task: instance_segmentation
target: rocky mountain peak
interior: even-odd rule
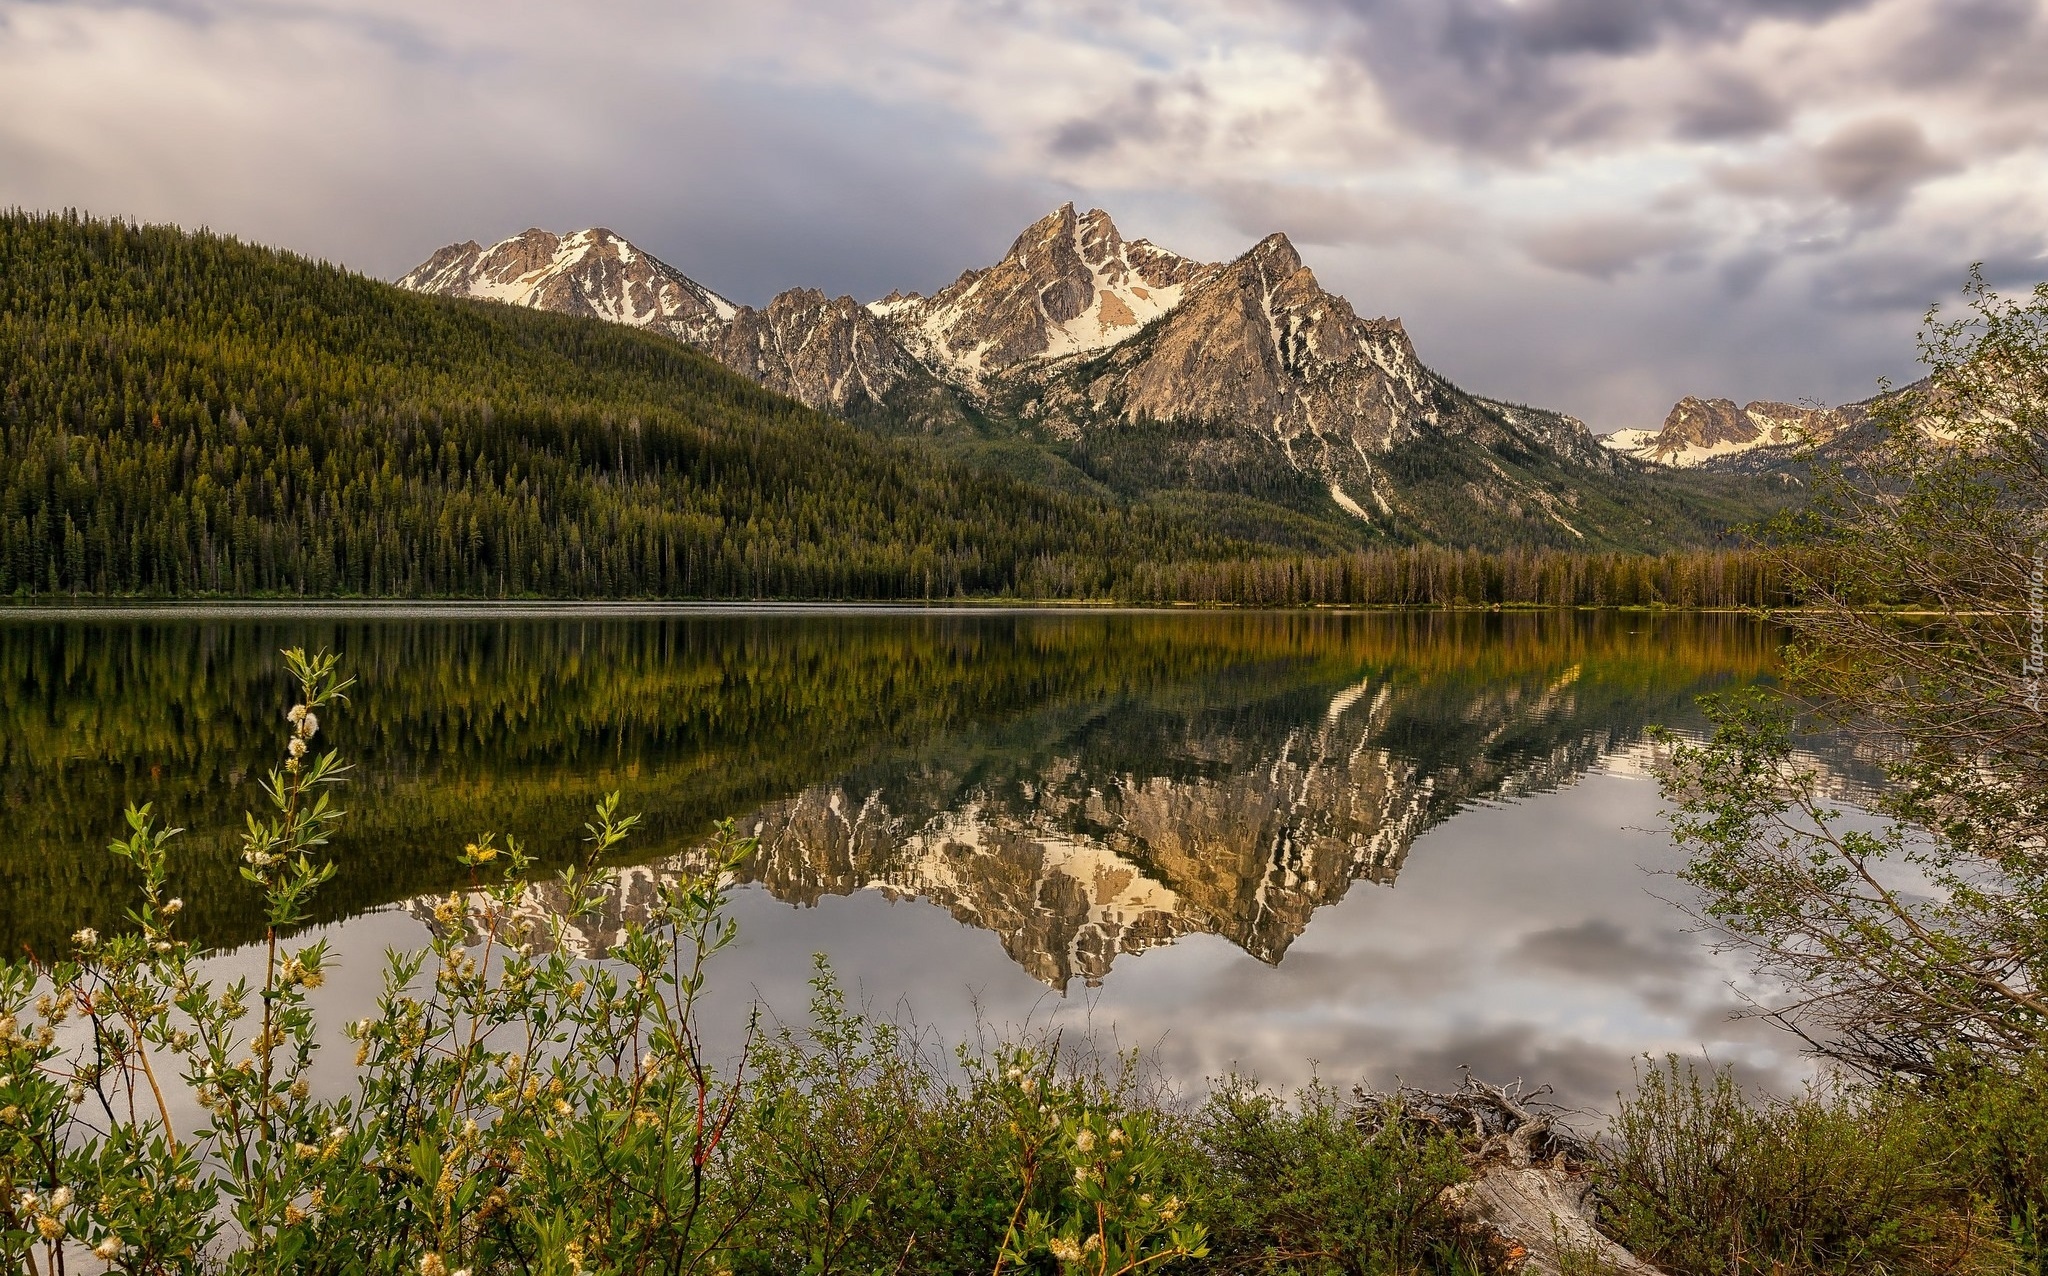
[[[1417,502],[1382,458],[1412,443],[1455,449],[1468,473],[1453,499],[1495,511],[1543,536],[1584,539],[1569,497],[1508,474],[1495,459],[1532,456],[1610,472],[1619,464],[1573,417],[1478,399],[1427,370],[1398,319],[1361,317],[1346,299],[1325,289],[1285,233],[1270,234],[1228,264],[1198,262],[1143,240],[1126,240],[1109,213],[1066,203],[1029,224],[994,265],[969,270],[929,297],[899,290],[866,305],[807,288],[785,291],[761,309],[731,305],[601,226],[561,237],[537,228],[484,249],[470,242],[444,248],[401,282],[421,290],[506,301],[646,327],[690,342],[754,381],[812,406],[857,415],[880,407],[888,429],[919,433],[1012,430],[1020,444],[1086,450],[1170,421],[1141,462],[1105,464],[1102,473],[1145,473],[1147,483],[1284,494],[1295,510],[1404,528],[1431,528],[1438,513]]]
[[[1321,471],[1350,473],[1358,456],[1381,453],[1437,418],[1434,388],[1399,325],[1360,318],[1345,299],[1324,290],[1285,236],[1275,233],[1203,281],[1142,345],[1112,357],[1120,371],[1115,384],[1097,387],[1105,401],[1113,395],[1126,418],[1201,422],[1238,421],[1275,437],[1290,455]]]
[[[1075,219],[1075,242],[1083,260],[1093,265],[1109,265],[1122,261],[1124,253],[1124,242],[1109,214],[1098,207]],[[1062,212],[1072,215],[1073,204],[1063,205]]]
[[[1068,202],[1026,228],[996,265],[967,273],[929,299],[888,298],[872,307],[895,323],[912,349],[938,372],[978,389],[987,378],[1028,363],[1093,353],[1117,344],[1178,304],[1189,285],[1213,269],[1144,242],[1126,243],[1108,213],[1095,208],[1082,215]]]
[[[1002,262],[1021,261],[1034,251],[1057,251],[1060,247],[1073,244],[1076,238],[1080,220],[1073,203],[1069,201],[1029,225],[1016,237]]]
[[[541,228],[531,228],[492,247],[488,258],[491,277],[501,282],[508,282],[527,272],[543,269],[551,263],[558,252],[563,238]],[[612,236],[610,231],[599,231],[607,237]]]
[[[1610,470],[1613,464],[1581,422],[1558,414],[1494,403],[1461,392],[1424,367],[1399,321],[1360,316],[1346,299],[1323,288],[1286,235],[1273,233],[1225,266],[1209,267],[1189,284],[1177,306],[1137,338],[1055,380],[1036,405],[1045,429],[1057,437],[1084,439],[1103,419],[1180,423],[1187,438],[1203,438],[1185,462],[1224,471],[1250,467],[1258,456],[1272,457],[1324,489],[1332,506],[1355,518],[1377,523],[1416,515],[1378,458],[1430,435],[1523,454],[1538,450],[1573,463]],[[1485,498],[1581,539],[1572,511],[1539,485],[1519,482],[1476,452],[1471,454],[1490,488]]]
[[[1757,436],[1758,431],[1732,400],[1719,398],[1709,399],[1687,396],[1679,401],[1668,414],[1660,433],[1668,431],[1672,442],[1680,446],[1709,447],[1724,443],[1748,443]]]
[[[923,374],[873,311],[848,296],[831,297],[817,289],[791,289],[775,296],[764,311],[742,306],[724,326],[699,342],[714,358],[762,385],[814,407],[843,410],[857,402],[881,403],[899,384]]]
[[[595,318],[650,329],[687,340],[701,339],[734,316],[738,307],[660,260],[643,252],[608,228],[595,227],[562,236],[536,227],[485,248],[472,241],[446,247],[398,281],[400,287],[446,295],[491,300]]]
[[[1258,263],[1261,268],[1269,271],[1288,274],[1304,268],[1301,257],[1287,236],[1279,231],[1267,236],[1246,253],[1243,259]]]

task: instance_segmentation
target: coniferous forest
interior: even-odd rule
[[[0,217],[0,597],[106,596],[606,597],[908,599],[989,596],[1251,604],[1489,605],[1769,605],[1791,601],[1773,569],[1745,553],[1688,551],[1651,558],[1538,550],[1489,555],[1417,545],[1318,555],[1221,532],[1194,512],[1051,489],[941,455],[922,442],[885,439],[770,393],[672,340],[592,320],[409,293],[338,268],[207,233],[20,211]]]
[[[421,297],[330,267],[203,233],[16,213],[0,219],[0,594],[202,594],[917,597],[1027,590],[1046,573],[1084,594],[1110,585],[1089,564],[1237,555],[1246,548],[1147,513],[1048,492],[878,440],[765,391],[662,337],[544,313]]]

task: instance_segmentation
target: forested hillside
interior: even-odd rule
[[[17,212],[0,217],[0,596],[48,593],[916,597],[975,593],[1102,594],[1131,564],[1240,557],[1257,551],[1169,514],[1034,487],[874,437],[775,395],[662,337],[552,314],[410,294],[323,264],[201,233]]]

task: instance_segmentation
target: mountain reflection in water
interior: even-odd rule
[[[1697,721],[1692,698],[1715,686],[1767,672],[1778,637],[1759,624],[1729,617],[1513,616],[1261,618],[1298,644],[1286,659],[1253,640],[1240,661],[1205,668],[1197,678],[1123,687],[1077,704],[1063,700],[946,735],[919,749],[899,750],[737,817],[736,828],[759,844],[739,876],[800,907],[863,890],[925,900],[996,936],[1011,959],[1041,982],[1063,991],[1076,979],[1098,986],[1117,958],[1193,933],[1217,934],[1265,963],[1278,964],[1318,908],[1338,902],[1359,880],[1392,886],[1416,837],[1464,808],[1555,788],[1603,763],[1631,767],[1647,756],[1646,726]],[[702,870],[701,854],[692,850],[616,871],[607,908],[568,927],[569,942],[586,955],[602,954],[651,903],[662,880]],[[559,888],[545,883],[528,892],[522,911],[535,923],[566,914]],[[1229,632],[1258,640],[1272,636],[1233,617]],[[1219,622],[1200,616],[1165,623],[1201,627]],[[423,898],[411,910],[426,921],[434,901]],[[1148,633],[1111,628],[1111,643]]]
[[[879,613],[875,614],[528,618],[406,616],[51,620],[15,613],[0,621],[1,928],[10,951],[54,952],[77,926],[118,927],[129,886],[103,851],[126,801],[148,801],[184,828],[177,881],[196,935],[225,947],[261,934],[261,915],[235,872],[235,831],[277,744],[286,694],[276,650],[294,644],[336,647],[360,682],[331,739],[358,768],[334,853],[344,873],[320,898],[329,920],[463,885],[453,852],[483,829],[514,832],[545,858],[568,851],[596,794],[615,788],[646,818],[611,917],[588,923],[577,945],[601,951],[665,873],[687,871],[715,819],[732,818],[761,845],[743,875],[794,905],[868,889],[927,899],[997,937],[1011,958],[1048,986],[1103,980],[1117,957],[1195,932],[1218,934],[1266,963],[1279,962],[1318,910],[1362,880],[1392,884],[1416,836],[1467,806],[1554,787],[1641,743],[1650,723],[1692,723],[1696,694],[1769,673],[1779,635],[1748,617],[1607,614]],[[528,899],[537,915],[553,904],[544,887]]]
[[[955,772],[938,772],[912,761],[901,775],[867,775],[860,786],[818,786],[752,814],[740,824],[761,846],[747,873],[781,899],[805,903],[867,887],[925,898],[999,937],[1012,959],[1048,985],[1101,981],[1116,958],[1195,931],[1220,935],[1265,962],[1278,962],[1318,907],[1338,901],[1356,880],[1392,883],[1414,837],[1467,803],[1548,786],[1578,773],[1639,728],[1582,716],[1577,666],[1450,695],[1389,669],[1328,695],[1324,687],[1186,708],[1125,699],[1046,736],[1032,757],[981,757]]]
[[[1689,720],[1697,693],[1768,672],[1778,636],[1747,617],[1586,614],[873,614],[634,618],[88,619],[0,621],[0,789],[8,830],[0,858],[0,921],[10,950],[53,951],[78,925],[119,926],[124,882],[103,850],[125,801],[151,801],[184,835],[179,880],[197,934],[225,946],[260,933],[260,916],[234,872],[234,830],[276,743],[286,693],[275,652],[292,643],[340,649],[360,685],[331,735],[357,769],[335,854],[345,872],[323,898],[329,919],[461,884],[452,852],[483,828],[516,832],[544,856],[566,852],[594,795],[616,787],[646,818],[632,878],[687,869],[712,820],[731,817],[761,844],[745,875],[793,904],[870,888],[926,898],[996,935],[1012,958],[1050,986],[1103,979],[1115,958],[1195,931],[1219,934],[1265,962],[1278,962],[1315,912],[1361,880],[1392,883],[1415,836],[1465,806],[1554,786],[1641,740],[1649,723]]]

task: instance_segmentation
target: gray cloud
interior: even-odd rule
[[[1225,181],[1209,191],[1238,232],[1254,240],[1279,229],[1301,244],[1343,246],[1365,244],[1386,245],[1420,241],[1451,245],[1480,231],[1479,219],[1470,207],[1436,195],[1407,192],[1364,193],[1263,182]]]
[[[1704,75],[1696,88],[1678,103],[1674,126],[1679,137],[1696,140],[1717,140],[1748,137],[1776,132],[1791,119],[1790,104],[1752,76],[1721,71]]]
[[[1996,288],[2017,292],[2048,276],[2048,233],[2020,237],[1969,237],[1945,249],[1928,246],[1879,245],[1828,260],[1812,277],[1812,296],[1815,304],[1826,311],[1916,313],[1957,293],[1971,264],[1981,265],[1986,281]]]
[[[1825,305],[1815,291],[1815,272],[1836,258],[1786,256],[1773,242],[1765,268],[1732,255],[1738,270],[1625,272],[1605,281],[1482,255],[1469,272],[1456,271],[1450,255],[1392,252],[1327,261],[1328,253],[1311,255],[1320,279],[1350,294],[1363,310],[1400,315],[1423,357],[1438,371],[1480,392],[1517,401],[1566,407],[1601,429],[1658,427],[1676,399],[1690,393],[1782,401],[1851,402],[1875,393],[1880,376],[1902,383],[1915,375],[1913,339],[1919,312],[1930,302],[1953,293],[1967,266],[1968,252],[1957,250],[1953,269],[1918,276],[1899,292],[1912,300],[1902,305],[1848,309]]]
[[[989,172],[973,158],[978,139],[932,102],[885,102],[826,86],[807,91],[745,79],[682,75],[636,84],[607,58],[564,56],[552,36],[477,48],[406,18],[323,8],[216,3],[163,7],[0,3],[19,42],[32,20],[53,31],[43,42],[75,60],[96,41],[110,73],[76,104],[57,102],[38,115],[10,109],[0,87],[0,200],[202,225],[337,260],[390,279],[450,241],[489,240],[538,224],[560,230],[606,224],[736,300],[758,302],[799,283],[870,298],[899,287],[932,287],[1003,249],[1020,226],[1059,201],[1061,188]],[[9,36],[0,35],[0,86],[8,79]],[[120,74],[140,47],[148,53],[134,76]]]
[[[1118,93],[1107,96],[1085,113],[1066,119],[1053,130],[1047,150],[1056,158],[1075,159],[1101,154],[1125,145],[1148,146],[1170,141],[1180,145],[1198,145],[1210,127],[1206,112],[1209,94],[1199,75],[1187,74],[1169,82],[1156,78],[1146,78]]]
[[[1709,178],[1720,190],[1745,199],[1769,200],[1811,209],[1830,202],[1855,214],[1863,225],[1890,219],[1921,184],[1963,169],[1966,161],[1933,145],[1918,122],[1895,114],[1851,120],[1812,145],[1779,147],[1775,152],[1709,169]],[[1808,249],[1814,246],[1811,232],[1800,235]]]
[[[1752,250],[1735,254],[1722,262],[1717,271],[1725,294],[1730,300],[1741,300],[1753,294],[1777,265],[1777,257],[1772,253]]]
[[[1603,63],[1645,54],[1681,37],[1693,43],[1724,43],[1766,18],[1815,24],[1866,7],[1872,0],[1452,0],[1296,0],[1323,14],[1353,25],[1344,46],[1370,73],[1407,124],[1420,133],[1477,150],[1510,153],[1600,139],[1633,126],[1632,112],[1599,103],[1593,89]],[[1741,102],[1725,85],[1723,93],[1687,103],[1678,111],[1678,130],[1694,136],[1756,131],[1769,113],[1760,94]]]
[[[1651,258],[1686,245],[1696,239],[1696,232],[1684,224],[1662,219],[1600,215],[1574,218],[1551,225],[1528,235],[1523,242],[1531,258],[1552,268],[1598,279],[1610,279]]]
[[[1846,203],[1862,206],[1891,206],[1906,196],[1918,183],[1958,168],[1958,162],[1935,151],[1917,122],[1893,117],[1868,119],[1843,126],[1813,149],[1812,160],[1818,183],[1826,193]]]
[[[932,291],[966,268],[996,260],[1021,228],[1059,203],[1069,193],[1047,183],[1016,180],[984,172],[934,113],[922,108],[873,109],[856,102],[806,103],[732,86],[715,137],[697,140],[677,157],[708,178],[679,191],[661,179],[632,192],[649,251],[676,253],[675,264],[738,300],[760,303],[781,289],[802,285],[871,300],[895,289]],[[931,137],[925,145],[903,145],[902,138]],[[594,211],[573,220],[599,220]]]
[[[1067,158],[1083,157],[1111,149],[1117,144],[1117,133],[1104,121],[1094,118],[1074,118],[1061,125],[1054,133],[1048,147],[1055,156]]]
[[[2029,48],[2042,26],[2039,6],[2031,0],[1949,0],[1926,7],[1910,33],[1896,45],[1883,70],[1900,86],[1919,88],[1981,79],[2022,59],[2032,74],[2036,92],[2042,92],[2038,46]]]

